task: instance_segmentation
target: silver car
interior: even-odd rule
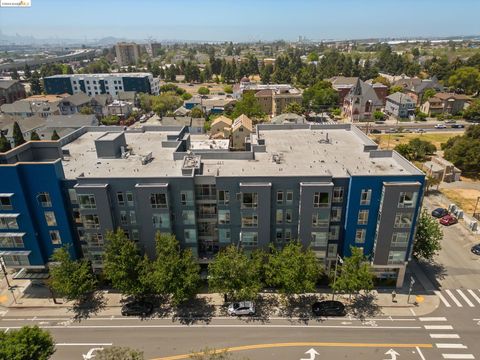
[[[229,315],[238,316],[245,315],[249,315],[251,316],[255,314],[255,306],[254,302],[250,301],[243,301],[241,302],[235,302],[230,304],[227,311]]]

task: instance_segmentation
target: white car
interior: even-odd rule
[[[445,129],[448,127],[444,124],[436,124],[435,127],[437,129]]]
[[[230,304],[227,310],[228,314],[234,316],[249,315],[251,316],[255,314],[255,306],[254,302],[250,301],[244,301],[240,302],[235,302]]]

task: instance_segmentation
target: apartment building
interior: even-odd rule
[[[301,124],[279,125],[257,125],[257,132],[248,136],[245,151],[229,151],[228,147],[215,145],[217,140],[199,135],[191,136],[186,127],[146,127],[125,131],[120,127],[84,127],[56,142],[29,142],[0,156],[0,205],[0,253],[9,267],[24,268],[40,268],[45,266],[54,248],[71,243],[72,254],[89,258],[96,269],[100,269],[106,231],[120,228],[150,256],[155,254],[154,236],[157,231],[175,234],[183,247],[190,248],[201,263],[207,264],[222,247],[234,244],[248,251],[258,248],[266,249],[272,244],[279,247],[297,238],[305,247],[311,247],[319,260],[327,267],[333,264],[337,255],[344,257],[350,255],[350,246],[360,247],[371,261],[378,276],[397,279],[397,285],[402,285],[406,266],[410,258],[416,223],[423,195],[425,175],[396,152],[377,149],[377,145],[351,124],[325,125]]]
[[[109,94],[114,98],[118,98],[119,93],[129,92],[146,93],[157,95],[159,94],[159,79],[153,77],[152,73],[108,73],[106,74],[80,74],[58,75],[50,76],[44,78],[44,89],[47,94],[62,94],[66,93],[71,94],[84,93],[89,96],[93,96],[101,94]]]
[[[141,51],[141,46],[135,43],[128,43],[122,42],[115,45],[115,51],[117,63],[121,67],[123,66],[136,65],[140,59]]]

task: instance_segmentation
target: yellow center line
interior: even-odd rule
[[[211,351],[214,353],[233,352],[250,350],[263,349],[287,347],[352,347],[375,348],[432,348],[433,344],[400,344],[378,343],[361,343],[339,342],[292,342],[290,343],[283,343],[261,344],[249,345],[218,349]],[[150,359],[153,360],[174,360],[187,359],[193,356],[193,354],[182,354],[173,356]],[[199,352],[198,355],[204,355],[204,352]]]

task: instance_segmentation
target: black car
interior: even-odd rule
[[[451,128],[463,128],[466,127],[462,124],[453,124],[452,123]]]
[[[122,306],[121,313],[124,316],[142,316],[144,317],[152,313],[153,309],[153,304],[149,302],[145,301],[132,301]]]
[[[372,129],[371,128],[370,133],[375,134],[380,134],[381,132],[381,130],[377,129]]]
[[[474,245],[471,249],[471,252],[477,255],[480,255],[480,244],[478,244]]]
[[[330,300],[325,301],[315,302],[312,306],[312,311],[315,316],[345,316],[346,312],[344,304],[338,301]]]
[[[448,214],[449,213],[447,209],[443,208],[437,208],[433,210],[431,214],[432,216],[437,218],[441,218]]]

